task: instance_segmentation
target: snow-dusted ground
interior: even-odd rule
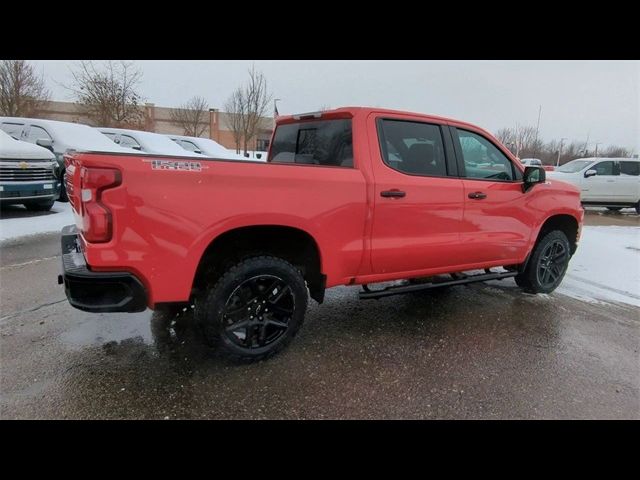
[[[571,260],[567,274],[557,292],[585,301],[594,302],[617,302],[640,306],[640,227],[622,226],[584,226],[582,235],[577,252]],[[50,214],[28,216],[14,215],[18,218],[0,218],[0,241],[8,240],[29,235],[59,231],[66,225],[73,224],[74,220],[70,204],[56,202]]]
[[[32,214],[30,211],[29,216],[21,216],[16,215],[17,218],[5,218],[0,219],[0,241],[8,240],[25,236],[56,231],[60,231],[63,227],[75,223],[70,203],[56,202],[50,212],[46,212],[41,214]],[[13,217],[16,212],[12,211],[11,216]],[[21,207],[13,207],[17,209]]]
[[[557,292],[579,299],[592,302],[603,301],[611,301],[640,306],[640,227],[614,226],[584,226],[582,236],[576,253],[572,258],[566,275]]]

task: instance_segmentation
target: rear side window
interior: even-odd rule
[[[278,163],[294,163],[312,165],[342,167],[353,167],[352,131],[350,119],[338,119],[336,120],[324,120],[281,125],[277,127],[271,148],[269,162]]]
[[[447,176],[447,171],[441,130],[438,125],[416,122],[383,119],[379,124],[379,132],[384,162],[390,167],[401,172],[412,175],[433,176]]]
[[[619,163],[620,167],[620,175],[640,176],[640,162],[626,161],[622,161]]]
[[[14,138],[19,140],[22,134],[22,129],[23,131],[24,124],[10,123],[3,123],[1,126],[2,130]]]

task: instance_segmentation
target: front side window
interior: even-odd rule
[[[351,120],[340,119],[338,120],[323,120],[282,125],[277,127],[272,145],[269,162],[278,163],[293,163],[324,166],[345,167],[353,167],[353,159]]]
[[[557,168],[556,167],[556,171],[566,173],[575,173],[580,171],[592,162],[588,160],[573,160]]]
[[[121,135],[120,136],[120,140],[119,144],[123,147],[132,148],[140,150],[141,148],[140,144],[132,137],[128,135],[123,134]]]
[[[636,176],[640,176],[640,162],[636,161],[619,161],[620,171],[620,175]]]
[[[440,126],[426,123],[384,119],[379,122],[379,133],[383,158],[385,164],[394,169],[411,175],[432,176],[447,176],[446,161]]]
[[[465,167],[466,177],[477,179],[498,180],[509,181],[514,180],[514,168],[511,162],[495,145],[485,138],[473,132],[457,129],[458,136]]]
[[[27,137],[25,140],[31,143],[36,143],[40,139],[51,139],[50,135],[42,128],[38,126],[32,125],[29,130]]]
[[[191,152],[200,152],[200,150],[193,142],[185,140],[178,140],[179,145],[185,149]]]
[[[598,176],[606,176],[617,175],[615,168],[614,161],[605,161],[595,164],[592,169],[596,170]]]

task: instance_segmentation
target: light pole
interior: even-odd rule
[[[564,140],[567,140],[567,138],[563,138],[565,137],[561,138],[560,143],[557,160],[556,165],[556,167],[560,166],[561,150],[562,152],[563,144]]]
[[[597,159],[598,155],[598,145],[602,144],[602,142],[597,142],[599,143],[595,143],[595,156]]]

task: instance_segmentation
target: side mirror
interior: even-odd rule
[[[135,150],[141,151],[142,149],[140,145],[132,145],[131,148]]]
[[[544,169],[540,167],[530,166],[526,166],[523,177],[523,193],[527,191],[535,185],[535,184],[544,183],[546,182],[546,173]]]
[[[49,138],[39,138],[36,140],[36,144],[40,146],[48,149],[52,151],[53,151],[52,146],[53,148],[53,140]]]
[[[587,178],[598,175],[597,174],[597,170],[593,169],[589,169],[584,173],[584,177]]]
[[[194,153],[199,154],[203,154],[203,153],[202,151],[197,149],[198,150],[194,150]]]

